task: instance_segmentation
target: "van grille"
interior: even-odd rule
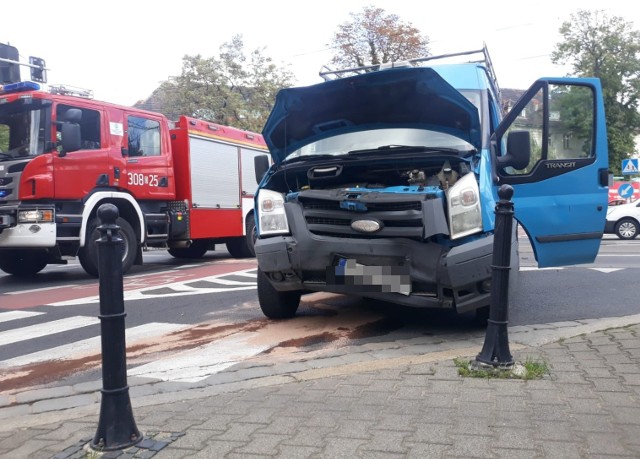
[[[298,201],[302,207],[305,220],[310,232],[317,235],[344,237],[373,238],[402,237],[421,240],[423,236],[423,224],[422,201],[428,196],[411,196],[405,201],[399,201],[396,194],[386,203],[378,196],[376,202],[364,200],[351,200],[358,210],[348,210],[341,207],[342,200],[333,196],[323,199],[298,196]],[[374,233],[364,233],[354,230],[351,226],[352,221],[362,219],[373,219],[382,223],[382,229]]]

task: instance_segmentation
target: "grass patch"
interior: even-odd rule
[[[524,380],[539,379],[550,373],[548,365],[544,360],[528,357],[524,362],[516,362],[512,367],[508,368],[474,365],[475,361],[464,360],[459,358],[454,358],[454,363],[458,370],[458,374],[463,377],[506,379],[520,379]]]

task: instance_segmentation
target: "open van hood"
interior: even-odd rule
[[[306,87],[289,88],[279,91],[273,108],[262,132],[266,143],[276,164],[282,162],[287,155],[304,146],[322,139],[341,134],[376,129],[405,128],[422,129],[450,134],[467,142],[479,150],[481,146],[481,134],[479,117],[476,107],[431,68],[411,68],[390,69],[329,81]]]

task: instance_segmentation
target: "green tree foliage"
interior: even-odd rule
[[[640,131],[640,116],[638,112],[640,95],[640,32],[633,29],[633,24],[620,17],[610,17],[603,11],[578,10],[559,28],[564,40],[557,44],[551,58],[554,63],[572,65],[574,76],[595,77],[600,78],[602,84],[606,115],[610,167],[614,173],[620,173],[622,159],[628,158],[634,151],[634,138]]]
[[[0,152],[5,151],[9,149],[9,131],[8,126],[4,125],[0,125]]]
[[[568,86],[560,85],[552,87],[549,111],[559,113],[559,120],[556,125],[551,127],[552,132],[559,132],[569,136],[568,142],[572,147],[563,146],[563,150],[570,150],[579,146],[579,151],[571,151],[569,157],[589,156],[592,152],[592,140],[594,132],[593,106],[594,102],[592,91],[584,86]],[[565,153],[558,152],[558,157],[562,157]]]
[[[429,40],[427,36],[421,35],[419,31],[409,23],[401,21],[396,14],[387,14],[383,9],[370,6],[366,6],[361,13],[351,13],[351,21],[340,25],[332,40],[331,45],[337,52],[330,62],[340,68],[347,68],[381,64],[415,58],[429,56]]]
[[[161,112],[171,119],[176,119],[182,114],[213,122],[256,132],[261,131],[273,105],[277,91],[282,88],[291,86],[294,78],[292,72],[287,68],[278,67],[270,57],[265,56],[262,49],[256,49],[247,57],[241,35],[235,35],[231,41],[223,44],[217,57],[204,58],[200,55],[184,55],[182,73],[163,82],[152,98],[154,108]]]

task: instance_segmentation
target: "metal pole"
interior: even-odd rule
[[[512,187],[506,184],[499,187],[498,194],[500,199],[495,208],[496,217],[493,250],[492,279],[490,302],[490,311],[483,348],[476,358],[475,366],[487,366],[498,367],[507,369],[512,367],[514,363],[509,347],[507,326],[508,322],[508,312],[509,300],[508,296],[512,230],[514,209],[512,198],[514,191]]]
[[[92,448],[100,451],[122,449],[133,445],[142,440],[143,436],[138,430],[134,421],[127,382],[126,367],[125,318],[123,292],[122,249],[123,239],[118,235],[119,228],[115,223],[118,217],[118,208],[112,204],[102,204],[97,212],[102,224],[98,227],[101,237],[97,242],[98,246],[99,290],[101,331],[103,387],[98,428],[91,445]]]

